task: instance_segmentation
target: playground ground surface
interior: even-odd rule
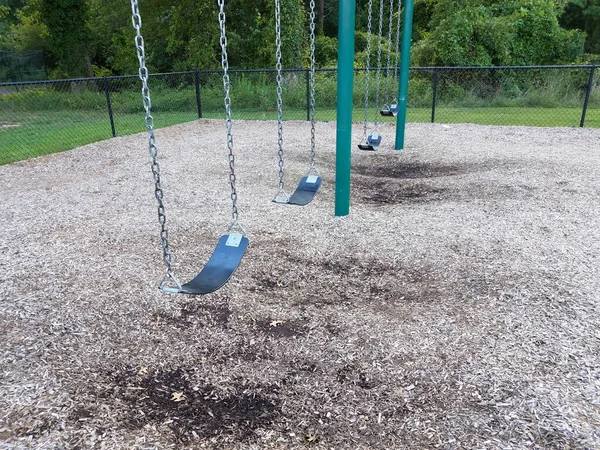
[[[382,126],[383,146],[378,153],[353,152],[352,207],[349,217],[334,217],[335,123],[318,123],[318,164],[325,182],[313,203],[303,208],[271,203],[277,184],[277,135],[275,122],[234,121],[234,139],[241,220],[252,242],[239,270],[225,288],[204,297],[161,294],[156,287],[162,271],[156,208],[145,133],[120,137],[57,154],[0,167],[0,197],[4,218],[0,249],[0,449],[64,448],[391,449],[409,448],[480,449],[600,449],[600,129],[504,127],[463,124],[408,124],[405,151],[392,151],[394,126]],[[176,271],[185,282],[201,268],[231,217],[223,120],[204,120],[157,130],[168,224]],[[285,122],[286,184],[292,189],[307,167],[309,123]],[[353,145],[363,136],[360,124],[354,125]]]

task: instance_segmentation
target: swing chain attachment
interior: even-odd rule
[[[237,200],[238,198],[236,186],[235,161],[233,150],[232,120],[231,115],[230,80],[228,71],[229,67],[228,62],[227,46],[226,27],[226,18],[224,10],[224,0],[218,0],[220,33],[220,44],[222,52],[222,57],[221,62],[223,73],[223,84],[225,95],[224,100],[226,115],[226,129],[229,167],[230,171],[229,176],[231,189],[232,211],[232,225],[228,226],[230,230],[234,224],[237,224],[238,216]]]
[[[396,33],[395,36],[395,51],[394,74],[394,79],[393,88],[395,93],[397,92],[398,74],[399,59],[400,53],[399,47],[400,43],[400,36],[401,16],[402,0],[398,0],[397,11]],[[392,101],[392,104],[397,104],[397,99],[396,94],[395,94]]]
[[[388,34],[387,38],[388,40],[387,53],[386,74],[386,78],[384,96],[384,105],[389,109],[390,101],[389,103],[390,92],[389,94],[390,82],[390,70],[391,58],[392,42],[393,20],[394,4],[394,0],[390,0],[389,18],[388,25]]]
[[[281,39],[281,25],[280,0],[275,0],[276,56],[276,66],[277,74],[276,78],[277,84],[277,104],[278,126],[278,156],[279,178],[279,188],[273,199],[273,202],[280,203],[288,203],[290,197],[284,189],[284,167],[283,132],[283,112],[282,89],[282,62]]]
[[[166,212],[163,200],[163,191],[160,178],[160,169],[158,161],[158,150],[154,133],[154,120],[151,114],[151,103],[150,90],[148,84],[148,70],[146,66],[144,40],[141,34],[142,21],[137,0],[131,0],[132,14],[132,24],[136,31],[135,42],[139,64],[139,77],[142,82],[142,94],[143,104],[145,111],[145,124],[147,129],[148,135],[149,150],[151,158],[151,167],[155,185],[155,197],[157,201],[158,211],[158,219],[161,230],[161,238],[163,261],[166,269],[166,273],[159,285],[162,290],[164,283],[170,280],[179,287],[182,287],[173,272],[171,267],[172,257],[169,247]]]
[[[363,142],[367,141],[368,117],[369,91],[369,67],[370,63],[371,41],[372,17],[372,10],[373,0],[369,0],[368,5],[368,19],[367,42],[366,50],[365,89],[365,110],[364,115],[363,138]]]
[[[311,145],[310,162],[309,175],[312,169],[316,170],[315,166],[316,164],[316,145],[315,128],[316,116],[315,69],[315,20],[316,16],[315,11],[315,0],[310,0],[310,78],[309,80],[310,84],[310,111],[311,133]]]
[[[381,72],[381,57],[382,43],[383,21],[384,4],[384,0],[380,0],[379,17],[378,40],[377,62],[376,85],[376,108],[380,108],[380,96]],[[379,115],[377,109],[375,112],[375,121],[373,131],[376,132],[378,128],[379,122]]]

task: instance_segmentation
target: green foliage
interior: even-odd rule
[[[560,21],[563,26],[568,29],[576,29],[584,31],[586,35],[584,51],[591,54],[600,54],[600,0],[572,0],[566,5],[564,13],[561,17]]]
[[[415,46],[413,62],[422,65],[536,65],[572,62],[581,54],[582,34],[575,31],[567,31],[559,27],[557,16],[557,3],[545,0],[531,0],[527,2],[512,0],[507,1],[491,0],[439,0],[435,5],[430,25],[431,31]]]
[[[304,30],[305,22],[305,12],[302,4],[302,0],[280,0],[281,4],[281,31],[282,61],[284,67],[293,68],[302,67],[302,57],[304,44],[306,37]]]
[[[46,50],[50,48],[49,35],[48,28],[42,20],[40,8],[40,0],[31,0],[21,8],[14,11],[12,22],[5,37],[0,39],[0,44],[13,51],[21,52],[33,50]]]
[[[582,56],[583,51],[600,54],[600,0],[415,0],[413,65],[510,65],[559,63],[577,61],[597,61],[593,55]],[[49,74],[54,77],[137,73],[138,63],[135,50],[130,3],[122,0],[6,0],[0,8],[0,48],[16,51],[44,50]],[[221,60],[216,1],[183,0],[168,2],[161,0],[140,0],[148,69],[153,73],[185,70],[220,68]],[[229,63],[231,68],[252,68],[275,67],[274,0],[226,0]],[[283,65],[287,67],[306,67],[308,58],[308,16],[309,0],[281,0]],[[318,66],[335,66],[337,57],[337,19],[338,0],[316,0],[317,31],[316,54]],[[366,58],[367,0],[357,0],[356,66],[364,66]],[[379,2],[373,4],[371,63],[376,65]],[[390,4],[385,1],[381,65],[387,63],[387,33]]]
[[[58,68],[71,76],[92,76],[90,48],[92,39],[87,23],[89,16],[89,5],[87,0],[40,0],[41,21],[47,26],[49,33],[50,49],[56,59]]]
[[[338,41],[337,39],[321,35],[315,37],[315,62],[318,67],[332,67],[336,65],[337,59]]]

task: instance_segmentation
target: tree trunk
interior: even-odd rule
[[[86,51],[85,58],[87,75],[91,78],[94,77],[94,74],[91,59],[89,52],[90,51]]]

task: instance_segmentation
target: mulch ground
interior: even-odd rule
[[[112,139],[58,154],[0,167],[0,198],[4,216],[0,247],[0,449],[43,448],[383,449],[387,448],[600,449],[600,130],[425,124],[408,124],[405,151],[392,151],[393,126],[382,126],[383,148],[375,153],[352,151],[352,214],[334,218],[335,123],[318,123],[318,165],[325,182],[312,204],[300,208],[270,202],[277,189],[277,134],[274,122],[235,121],[234,128],[240,219],[252,241],[242,264],[225,288],[206,296],[167,295],[156,289],[163,272],[155,202],[145,134]],[[199,271],[228,224],[231,211],[223,121],[201,121],[157,130],[170,241],[176,274],[185,282]],[[286,187],[291,191],[307,167],[310,135],[307,122],[285,122]],[[361,127],[356,124],[354,146],[361,139]]]

